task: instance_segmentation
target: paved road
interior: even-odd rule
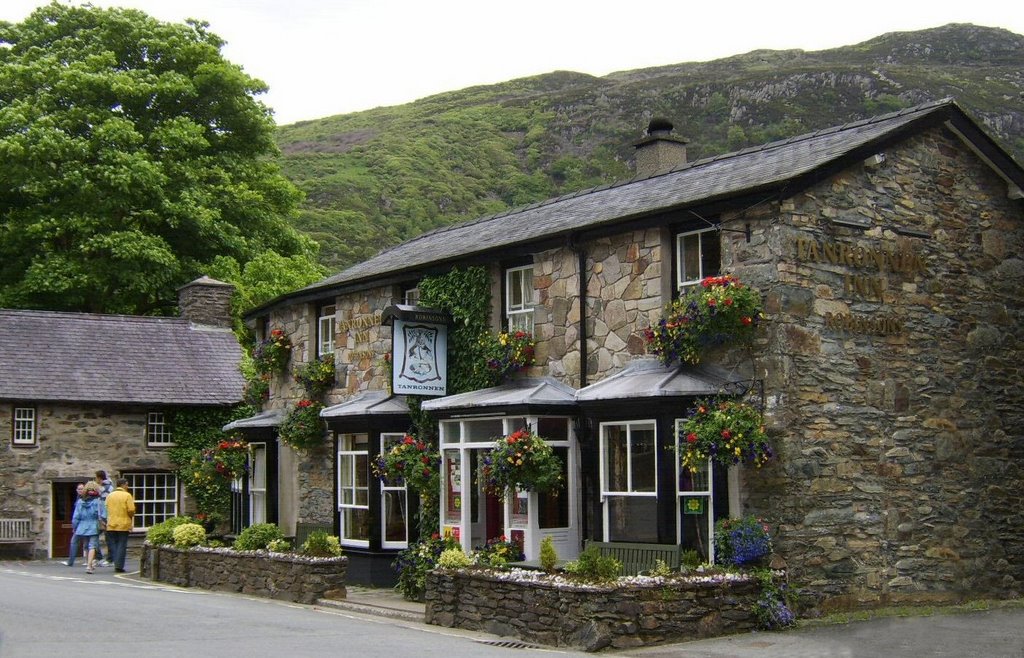
[[[56,561],[0,562],[0,658],[92,654],[155,656],[187,656],[192,655],[264,657],[316,656],[480,658],[495,656],[536,657],[557,655],[586,656],[574,651],[519,648],[505,638],[243,596],[172,587],[137,578],[136,574],[114,574],[112,568],[100,568],[90,576],[78,567],[69,569]],[[771,633],[756,633],[602,654],[638,658],[932,658],[1024,658],[1024,606],[986,611],[910,618],[892,618]],[[129,561],[129,572],[138,566]]]

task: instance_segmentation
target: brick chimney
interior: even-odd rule
[[[635,155],[636,173],[637,177],[646,177],[657,173],[661,173],[686,163],[686,145],[689,140],[671,135],[674,126],[668,119],[655,117],[650,121],[647,131],[647,136],[634,144],[636,150]]]
[[[234,290],[234,285],[203,276],[185,285],[178,289],[180,316],[193,324],[228,328],[232,327],[231,300]]]

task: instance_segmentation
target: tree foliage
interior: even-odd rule
[[[37,9],[20,24],[0,24],[0,306],[165,315],[174,309],[176,287],[207,272],[216,258],[234,260],[239,268],[268,252],[313,262],[316,244],[287,223],[302,195],[282,175],[272,157],[277,154],[271,111],[256,98],[266,86],[220,56],[223,42],[200,22],[162,23],[137,10],[65,6],[55,3]]]

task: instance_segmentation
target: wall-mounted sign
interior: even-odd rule
[[[383,324],[392,324],[392,378],[391,385],[393,394],[405,394],[435,396],[446,396],[447,374],[447,329],[449,321],[448,314],[438,310],[402,305],[387,308],[382,317]]]

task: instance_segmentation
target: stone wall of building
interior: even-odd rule
[[[618,649],[747,632],[758,628],[753,609],[761,590],[756,580],[717,582],[699,582],[671,580],[649,585],[602,586],[575,586],[542,582],[520,582],[495,577],[482,572],[437,570],[427,573],[425,622],[429,624],[484,632],[552,646],[578,647],[590,652],[610,647]]]
[[[345,599],[348,557],[326,558],[309,558],[297,555],[273,554],[261,551],[237,552],[226,549],[179,549],[174,547],[143,544],[140,564],[141,576],[178,586],[232,592],[311,605],[322,598]]]
[[[1019,202],[1008,201],[1006,184],[950,133],[937,129],[885,153],[884,160],[849,169],[784,202],[765,227],[764,247],[774,263],[774,271],[765,271],[763,253],[737,264],[736,273],[765,292],[768,320],[756,370],[766,378],[768,414],[778,453],[776,462],[758,471],[743,470],[745,505],[777,526],[776,547],[813,603],[826,609],[965,598],[978,595],[1020,595],[1024,577],[1024,462],[1020,448],[1024,443],[1024,322],[1024,237]]]
[[[124,471],[157,470],[174,470],[166,448],[151,448],[147,446],[146,432],[147,414],[150,409],[37,403],[37,445],[30,447],[13,447],[9,439],[0,446],[0,500],[5,514],[31,518],[35,554],[40,557],[49,556],[53,481],[92,480],[96,470],[103,469],[112,477]],[[0,405],[0,436],[12,436],[12,405]]]

